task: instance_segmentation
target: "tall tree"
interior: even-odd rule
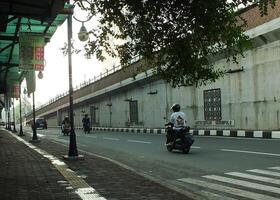
[[[246,24],[246,21],[240,17],[236,11],[240,8],[245,7],[253,3],[258,4],[262,15],[266,14],[269,5],[274,6],[276,0],[169,0],[89,0],[91,5],[90,8],[86,8],[81,0],[79,6],[83,8],[98,18],[99,23],[98,27],[90,31],[91,37],[86,46],[87,54],[95,54],[99,60],[104,60],[104,51],[111,56],[119,56],[122,66],[128,66],[131,59],[136,56],[140,56],[150,64],[156,68],[155,73],[175,86],[184,85],[201,85],[217,79],[224,73],[225,69],[216,69],[209,60],[209,56],[217,55],[222,53],[231,57],[229,58],[236,62],[236,56],[243,53],[249,46],[249,38],[243,32],[243,28]],[[112,40],[117,40],[122,42],[112,43]]]

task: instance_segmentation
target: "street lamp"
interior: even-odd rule
[[[37,136],[37,130],[36,121],[35,116],[36,118],[35,107],[35,90],[32,94],[33,108],[33,124],[32,122],[33,127],[32,125],[33,135],[32,140],[28,141],[31,142],[36,142],[36,143],[40,142],[40,141]]]
[[[79,155],[78,154],[77,146],[76,141],[76,137],[74,123],[73,101],[73,95],[72,76],[72,50],[71,46],[72,34],[72,19],[73,13],[69,13],[67,20],[68,38],[68,56],[69,84],[69,113],[71,129],[70,134],[70,138],[68,155],[62,156],[66,159],[76,159],[83,158],[83,156]],[[78,34],[79,39],[82,41],[86,41],[88,38],[88,34],[85,27],[83,23],[89,20],[90,18],[84,21],[78,20],[75,16],[74,19],[80,22],[82,22],[82,26],[79,33]],[[78,2],[79,1],[74,1],[74,4]]]
[[[33,121],[31,125],[33,133],[32,140],[29,140],[29,142],[34,143],[39,143],[40,141],[40,139],[38,139],[37,134],[37,130],[35,116],[35,94],[34,94],[35,92],[32,93],[33,107]],[[24,92],[24,94],[27,94],[27,91],[25,87]]]
[[[19,108],[20,106],[19,111],[19,113],[20,117],[19,115],[20,119],[20,129],[18,137],[19,136],[24,136],[22,128],[22,105],[21,92],[21,88],[20,86],[20,90],[19,103]]]
[[[8,130],[11,131],[11,125],[10,112],[10,98],[8,101]]]
[[[13,127],[13,133],[16,133],[17,132],[15,122],[15,106],[14,97],[13,99],[13,124],[14,122]]]

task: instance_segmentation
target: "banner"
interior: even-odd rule
[[[20,97],[20,84],[16,83],[18,84],[13,85],[13,98],[19,99],[18,98]]]
[[[34,92],[35,92],[36,88],[36,79],[35,72],[34,70],[30,70],[28,71],[27,72],[25,78],[26,79],[27,91],[28,95],[29,95]]]
[[[7,91],[6,95],[7,93],[7,97],[12,98],[19,98],[20,94],[20,84],[16,81],[10,81],[8,85]]]
[[[26,70],[30,70],[43,71],[44,69],[44,45],[45,47],[44,35],[40,35],[32,33],[21,32],[19,35],[19,60],[20,60],[19,64],[19,68],[25,69]]]

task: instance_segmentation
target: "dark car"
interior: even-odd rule
[[[0,122],[0,126],[5,126],[5,122],[1,121],[3,122]]]
[[[47,121],[43,118],[37,118],[35,122],[36,124],[36,128],[48,129],[47,128]]]

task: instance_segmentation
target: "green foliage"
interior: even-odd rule
[[[92,0],[91,7],[88,11],[97,17],[100,23],[98,27],[89,33],[94,37],[87,43],[86,50],[88,54],[95,54],[99,60],[104,60],[104,52],[106,52],[111,56],[119,56],[122,66],[128,66],[131,59],[135,56],[141,55],[144,60],[148,61],[151,65],[156,67],[155,73],[160,76],[174,86],[187,85],[194,85],[199,86],[215,80],[224,74],[225,69],[216,69],[209,60],[209,56],[213,56],[221,54],[228,56],[232,56],[231,59],[236,62],[236,56],[243,53],[249,46],[248,37],[244,35],[242,29],[246,24],[245,20],[241,19],[236,12],[240,7],[245,7],[253,3],[258,3],[261,14],[265,15],[269,4],[273,6],[276,0],[234,0],[230,1],[224,0],[186,0],[188,1],[177,0]],[[112,39],[122,40],[122,43],[112,45]]]

